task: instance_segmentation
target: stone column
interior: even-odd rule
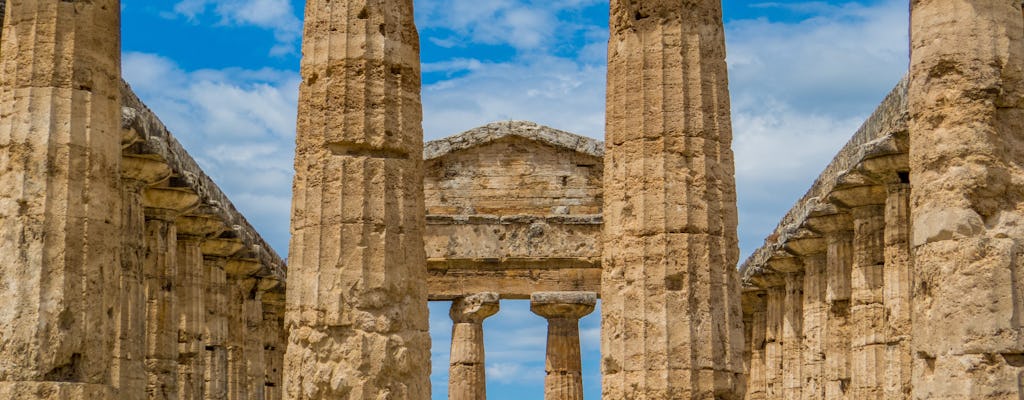
[[[855,399],[871,399],[883,397],[882,390],[884,380],[886,343],[885,336],[885,311],[883,295],[884,273],[884,246],[885,212],[884,205],[866,205],[853,208],[852,213],[854,221],[854,238],[853,245],[854,259],[851,278],[851,298],[850,319],[851,341],[851,396]]]
[[[452,304],[450,311],[450,316],[453,322],[450,359],[448,395],[449,400],[481,400],[486,399],[485,357],[482,325],[483,320],[497,313],[500,306],[498,293],[481,293],[471,296],[455,299]]]
[[[786,290],[784,286],[775,286],[767,289],[766,329],[765,338],[765,381],[766,391],[765,398],[771,400],[783,400],[783,323],[785,311]]]
[[[743,333],[737,265],[738,257],[733,153],[721,2],[708,0],[681,3],[667,0],[639,1],[615,0],[611,2],[604,195],[604,243],[602,289],[602,352],[603,392],[605,398],[740,398],[743,372]]]
[[[887,318],[884,397],[888,399],[904,399],[909,398],[911,386],[911,371],[912,359],[910,345],[911,323],[912,262],[910,251],[910,209],[909,205],[910,184],[894,184],[889,186],[885,212],[885,241],[884,290],[883,294]]]
[[[825,398],[825,386],[824,382],[827,345],[825,331],[829,309],[826,299],[827,284],[826,253],[803,256],[803,263],[805,267],[803,289],[804,297],[802,310],[803,314],[802,326],[803,330],[803,364],[802,369],[803,384],[801,396],[805,400],[819,400]]]
[[[207,314],[204,337],[206,354],[205,387],[205,400],[222,400],[228,398],[227,393],[228,370],[227,343],[229,312],[227,299],[229,290],[226,274],[224,269],[227,259],[220,257],[204,257],[204,265],[206,288],[206,303]]]
[[[321,399],[353,396],[363,398],[426,399],[430,397],[430,355],[425,262],[422,233],[425,225],[423,189],[419,43],[411,0],[351,1],[307,0],[298,119],[286,320],[290,335],[285,364],[285,389],[288,399]]]
[[[850,327],[850,290],[851,269],[853,261],[853,231],[838,230],[826,233],[827,246],[827,275],[826,299],[829,309],[824,335],[826,338],[825,391],[827,399],[848,399],[851,380],[850,367],[851,332]]]
[[[146,354],[146,303],[144,261],[146,254],[146,231],[143,192],[144,188],[167,178],[171,172],[165,163],[140,157],[124,156],[122,160],[122,218],[121,239],[122,247],[119,292],[119,304],[115,311],[117,324],[112,369],[113,386],[118,389],[118,399],[139,400],[146,398],[147,379],[145,366]]]
[[[804,273],[790,273],[785,275],[785,295],[782,336],[783,367],[782,398],[788,400],[800,400],[802,387],[803,343],[803,304],[804,296],[803,289]]]
[[[247,394],[250,399],[265,399],[266,371],[264,341],[262,298],[262,291],[254,290],[246,297],[243,306],[246,325],[245,346]]]
[[[204,263],[200,238],[179,235],[177,242],[177,284],[176,291],[178,359],[178,400],[203,400],[205,377],[205,348],[203,337],[206,310],[204,302]]]
[[[969,398],[973,399],[1016,398],[1023,395],[1019,380],[1024,366],[1021,334],[1022,290],[1022,240],[1024,233],[1024,189],[1022,184],[1024,152],[1020,134],[1024,131],[1024,24],[1020,2],[992,0],[928,1],[911,1],[911,54],[909,87],[911,212],[915,280],[913,323],[913,397],[920,399]]]
[[[287,338],[287,334],[284,330],[284,312],[285,292],[283,288],[276,284],[274,288],[267,287],[270,280],[264,279],[261,283],[261,289],[265,290],[261,297],[263,304],[263,328],[266,378],[265,383],[265,400],[281,400],[283,396],[282,388],[284,348]]]
[[[759,291],[746,297],[751,300],[752,325],[751,330],[751,340],[748,344],[751,348],[751,358],[746,387],[746,400],[765,400],[767,385],[766,378],[766,344],[767,322],[767,293]]]
[[[254,279],[246,279],[245,277],[229,276],[228,283],[229,288],[227,301],[229,314],[227,344],[227,400],[246,400],[250,398],[248,391],[248,367],[246,346],[247,342],[246,338],[249,333],[248,329],[246,309],[246,300],[253,291],[256,283]]]
[[[120,170],[120,3],[116,0],[81,2],[24,0],[7,3],[0,51],[0,171],[0,299],[0,399],[104,399],[113,397],[112,365],[118,324],[116,311],[119,302],[122,202]]]
[[[596,292],[539,292],[531,295],[531,311],[547,319],[548,325],[546,359],[545,400],[583,400],[582,369],[579,330],[579,319],[589,314],[594,310],[597,301]]]

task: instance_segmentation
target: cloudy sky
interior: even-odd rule
[[[279,253],[286,255],[303,2],[298,0],[124,0],[124,76]],[[753,251],[848,138],[907,70],[907,0],[815,1],[724,0],[737,164],[742,257]],[[603,137],[604,97],[608,0],[416,0],[416,17],[422,40],[424,128],[427,140],[441,138],[496,120],[526,119],[599,139]],[[542,398],[545,325],[542,319],[529,313],[526,302],[504,302],[500,313],[486,321],[488,396],[493,400]],[[451,329],[446,304],[432,304],[434,399],[446,399],[448,349]],[[587,398],[599,398],[598,355],[599,323],[596,312],[582,322]]]

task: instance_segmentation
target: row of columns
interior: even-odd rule
[[[531,311],[548,320],[547,345],[545,367],[545,400],[583,400],[582,368],[579,329],[579,320],[594,311],[598,295],[592,292],[539,292],[531,295]],[[453,322],[449,377],[449,400],[486,400],[485,358],[482,321],[498,312],[500,299],[498,293],[482,293],[455,299],[452,304],[450,314]]]
[[[173,180],[166,164],[150,157],[127,154],[122,159],[122,187],[124,206],[122,277],[119,292],[122,300],[119,331],[115,352],[115,385],[120,399],[183,400],[210,399],[281,399],[281,366],[283,358],[283,289],[276,280],[253,277],[252,272],[260,267],[257,261],[234,256],[246,253],[241,242],[230,238],[233,233],[217,218],[203,215],[198,196],[186,190],[169,185]]]
[[[813,218],[807,224],[823,234],[816,245],[793,246],[790,251],[795,257],[781,257],[768,262],[775,273],[760,277],[760,288],[744,293],[748,308],[746,318],[750,372],[747,393],[748,399],[857,399],[870,398],[903,399],[910,395],[911,351],[909,345],[910,298],[909,227],[909,184],[897,183],[888,186],[880,203],[871,202]]]

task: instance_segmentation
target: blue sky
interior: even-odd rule
[[[287,253],[290,198],[303,0],[123,0],[124,76],[278,252]],[[753,251],[907,69],[907,0],[819,1],[727,1],[723,2],[726,25],[736,152],[742,258]],[[416,16],[422,42],[424,130],[429,141],[498,120],[525,119],[600,139],[603,135],[608,1],[599,0],[415,0]],[[542,398],[545,321],[529,312],[526,302],[505,302],[500,313],[485,322],[489,397],[493,400]],[[446,399],[447,365],[450,329],[446,303],[431,304],[434,399]],[[586,397],[599,398],[599,311],[582,321]]]

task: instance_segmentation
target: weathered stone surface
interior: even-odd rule
[[[448,396],[449,400],[481,400],[486,399],[485,357],[483,335],[483,320],[497,313],[500,306],[499,301],[500,297],[497,293],[489,292],[458,298],[453,301],[450,311],[450,316],[453,322],[450,361]]]
[[[0,188],[0,273],[0,398],[112,397],[112,369],[119,319],[113,310],[120,308],[120,245],[121,207],[119,104],[118,80],[120,73],[120,6],[117,0],[81,2],[25,1],[11,1],[4,10],[0,65]]]
[[[738,257],[733,153],[721,2],[708,0],[687,3],[685,7],[674,1],[611,1],[604,195],[605,236],[602,287],[602,364],[604,397],[641,399],[698,398],[741,399],[743,360],[743,329],[740,305],[740,288],[735,267]]]
[[[430,397],[430,370],[425,257],[423,250],[424,211],[419,46],[410,0],[368,1],[338,1],[315,0],[307,1],[298,115],[289,281],[286,325],[290,332],[285,364],[285,396],[291,399],[364,398],[425,399]]]
[[[579,331],[579,319],[589,314],[594,310],[597,299],[596,292],[539,292],[531,295],[531,311],[547,319],[548,323],[547,344],[545,368],[546,373],[545,384],[545,400],[583,400],[582,368]]]
[[[914,274],[912,348],[914,356],[912,397],[919,399],[974,399],[1019,398],[1022,394],[1020,383],[1024,345],[1021,335],[1021,248],[1024,202],[1024,173],[1020,162],[1024,157],[1024,144],[1021,140],[1024,123],[1024,24],[1020,2],[991,0],[933,1],[911,1],[910,123],[910,200],[913,240]]]

